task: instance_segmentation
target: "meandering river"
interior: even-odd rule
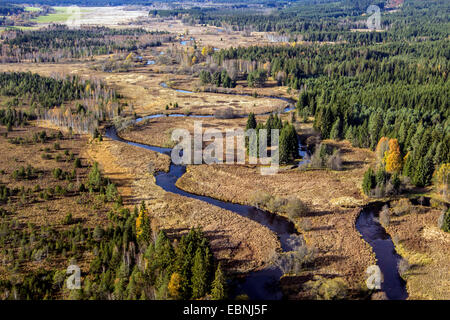
[[[408,294],[406,288],[406,283],[401,277],[398,271],[398,264],[401,258],[395,251],[395,247],[392,240],[378,221],[378,216],[382,206],[382,204],[376,204],[363,209],[358,217],[356,221],[356,227],[363,237],[363,239],[371,245],[376,256],[378,266],[379,266],[384,278],[381,288],[389,299],[396,300],[402,300],[407,298]]]
[[[257,222],[273,231],[279,238],[282,250],[286,252],[293,250],[292,243],[298,242],[302,235],[298,235],[292,222],[285,218],[250,206],[221,201],[210,197],[193,194],[180,189],[176,185],[177,180],[186,172],[186,167],[182,165],[176,165],[172,163],[169,172],[160,172],[155,176],[157,185],[167,191],[186,197],[196,199],[233,212]],[[384,282],[382,288],[390,299],[403,299],[407,297],[404,282],[397,273],[397,265],[399,257],[396,253],[391,240],[384,230],[374,218],[374,209],[370,210],[363,210],[356,221],[356,227],[363,237],[374,249],[380,268],[384,275]],[[246,293],[250,299],[277,300],[282,298],[282,293],[277,283],[283,272],[276,266],[272,265],[260,270],[249,273],[243,281],[239,281],[233,284],[235,293],[239,294]],[[118,136],[115,128],[112,126],[106,129],[106,137],[138,147],[169,155],[171,154],[172,149],[141,144],[125,140]],[[161,117],[178,117],[211,118],[213,115],[155,114],[136,119],[136,124],[146,119],[155,119]],[[280,97],[266,96],[266,98],[278,99],[290,103],[282,112],[288,112],[294,109],[292,100]],[[305,149],[299,144],[299,154],[304,157],[306,153]],[[187,90],[174,89],[181,93],[195,93]],[[165,83],[160,83],[162,87],[169,88]],[[241,94],[245,96],[251,95]],[[243,117],[248,115],[240,115]]]

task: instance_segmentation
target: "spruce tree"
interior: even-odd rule
[[[212,284],[212,286],[211,295],[213,300],[221,300],[226,299],[226,281],[223,273],[221,267],[220,262],[215,273],[215,278]]]
[[[365,173],[363,179],[362,187],[364,192],[366,195],[370,195],[371,190],[375,187],[375,176],[372,168],[369,168]]]
[[[257,124],[255,116],[253,112],[251,112],[248,116],[248,118],[246,126],[246,130],[251,129],[256,129]]]
[[[206,294],[207,290],[207,272],[203,254],[202,253],[202,249],[198,248],[195,255],[192,270],[192,298],[197,299],[202,297]]]
[[[337,140],[339,140],[341,135],[340,132],[341,128],[341,123],[340,118],[338,118],[333,125],[331,129],[330,135],[330,139]]]
[[[287,129],[283,128],[280,135],[279,142],[279,159],[280,163],[284,164],[289,162],[290,159],[289,148],[288,134]]]
[[[94,164],[90,171],[88,175],[88,186],[94,190],[98,190],[103,184],[103,179],[101,175],[100,171],[98,167],[98,163],[96,162],[94,162]]]
[[[387,176],[385,169],[381,166],[377,169],[376,176],[375,175],[376,185],[379,187],[384,186],[386,182]]]
[[[433,161],[431,153],[427,153],[426,156],[420,158],[414,173],[413,182],[416,186],[422,187],[427,185],[430,183],[433,171],[434,171]]]
[[[283,128],[280,135],[279,142],[279,157],[280,163],[287,163],[294,159],[298,156],[298,141],[297,134],[293,125],[287,123]]]
[[[445,233],[446,232],[450,233],[450,210],[447,210],[447,212],[443,214],[442,229]]]
[[[155,245],[155,255],[154,259],[158,266],[167,271],[172,271],[171,269],[175,258],[175,254],[174,250],[170,241],[167,237],[164,231],[160,231],[156,240]]]
[[[405,164],[402,171],[403,175],[411,178],[412,180],[414,176],[414,170],[416,162],[415,161],[415,154],[409,151],[405,157]]]
[[[403,160],[401,156],[400,149],[397,139],[390,139],[389,142],[389,151],[386,153],[384,161],[386,165],[386,171],[390,173],[396,172],[400,172],[402,168],[403,162]]]
[[[149,244],[151,240],[151,224],[149,214],[147,210],[144,202],[142,202],[140,210],[139,215],[136,220],[136,236],[138,241],[145,246]]]

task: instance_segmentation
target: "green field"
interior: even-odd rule
[[[48,23],[63,22],[67,20],[71,15],[71,13],[69,13],[69,8],[65,7],[54,7],[56,13],[43,16],[40,16],[35,19],[31,20],[38,23]]]

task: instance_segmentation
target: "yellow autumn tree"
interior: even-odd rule
[[[389,149],[385,157],[386,171],[390,173],[396,172],[400,172],[402,168],[403,163],[399,145],[397,139],[390,139],[389,142]]]
[[[136,237],[138,241],[142,243],[147,244],[150,242],[151,236],[151,227],[149,214],[147,209],[146,208],[144,203],[142,203],[140,209],[138,217],[136,219]]]
[[[192,58],[191,62],[193,63],[191,64],[196,64],[197,60],[197,57],[194,55]]]
[[[443,163],[436,171],[434,175],[434,182],[436,190],[439,194],[441,194],[447,201],[448,195],[448,187],[450,179],[450,163]]]
[[[170,279],[168,286],[168,290],[170,297],[172,297],[174,299],[180,299],[181,297],[182,277],[179,273],[173,273]]]
[[[409,150],[406,155],[405,155],[403,159],[403,163],[406,163],[407,160],[410,155],[410,154]]]
[[[385,154],[389,149],[389,139],[386,137],[381,137],[377,145],[375,153],[376,153],[377,162],[379,163],[383,163],[384,161]]]
[[[128,61],[133,57],[133,53],[131,53],[126,57],[126,61]]]
[[[210,55],[213,51],[213,48],[210,46],[207,46],[203,47],[201,52],[202,56],[206,57],[206,56]]]

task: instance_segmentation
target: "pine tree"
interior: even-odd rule
[[[279,139],[279,159],[280,163],[287,163],[294,159],[298,156],[298,139],[297,134],[293,125],[286,123],[281,132]]]
[[[416,186],[425,186],[426,176],[425,171],[426,173],[425,165],[425,161],[423,157],[421,157],[418,162],[417,165],[417,166],[414,171],[413,182]]]
[[[100,171],[98,167],[98,163],[96,162],[94,162],[94,164],[90,171],[88,175],[88,185],[95,190],[99,190],[99,189],[103,184],[103,179],[101,175]]]
[[[366,195],[370,195],[371,190],[375,187],[375,176],[372,168],[369,168],[365,173],[363,178],[363,182],[362,185],[363,191]]]
[[[376,112],[372,113],[372,114],[369,119],[368,126],[370,141],[370,147],[373,148],[377,142],[378,141],[378,137],[380,134],[381,130],[383,126],[383,114],[380,109]]]
[[[197,299],[202,297],[206,294],[207,290],[207,272],[203,254],[202,253],[202,249],[198,248],[195,255],[194,260],[192,271],[192,298]]]
[[[137,298],[137,287],[135,279],[136,278],[132,275],[130,278],[130,280],[126,288],[127,296],[127,300],[136,300]]]
[[[248,118],[246,126],[246,130],[251,129],[256,129],[257,124],[255,116],[253,112],[251,112],[248,116]]]
[[[403,175],[411,178],[412,179],[414,175],[415,161],[414,153],[408,152],[404,158],[404,162],[405,164],[403,168],[402,173]]]
[[[156,240],[155,245],[155,255],[154,259],[158,266],[163,269],[169,272],[171,271],[174,259],[175,259],[175,254],[174,250],[170,241],[167,237],[164,231],[160,231]]]
[[[267,130],[267,140],[269,146],[271,142],[271,129],[273,129],[275,128],[274,121],[274,115],[272,114],[271,113],[266,121],[264,128]]]
[[[290,159],[289,148],[288,133],[286,129],[284,128],[281,132],[279,140],[279,159],[280,163],[288,163]]]
[[[333,125],[331,129],[330,135],[330,139],[337,140],[339,140],[341,136],[340,129],[341,131],[341,122],[340,118],[338,118]]]
[[[399,173],[395,173],[391,176],[390,180],[390,184],[391,182],[394,191],[397,192],[400,190],[401,182],[399,175]]]
[[[450,233],[450,209],[445,213],[443,215],[442,220],[442,224],[441,229],[445,232],[446,232]]]
[[[215,278],[212,284],[212,286],[211,295],[213,300],[222,300],[226,299],[226,283],[224,275],[222,271],[220,263],[219,264],[215,274]]]
[[[298,153],[299,143],[297,133],[294,126],[291,124],[287,124],[288,128],[289,146],[289,151],[291,155],[292,158],[295,159],[298,157]]]
[[[147,210],[144,202],[142,202],[140,210],[139,215],[136,220],[136,234],[137,240],[143,244],[143,245],[147,245],[150,243],[151,237],[151,224],[149,214]]]
[[[325,139],[329,138],[332,125],[333,125],[332,119],[333,115],[329,107],[323,107],[320,111],[317,118],[315,120],[315,128],[321,131],[323,138]]]

